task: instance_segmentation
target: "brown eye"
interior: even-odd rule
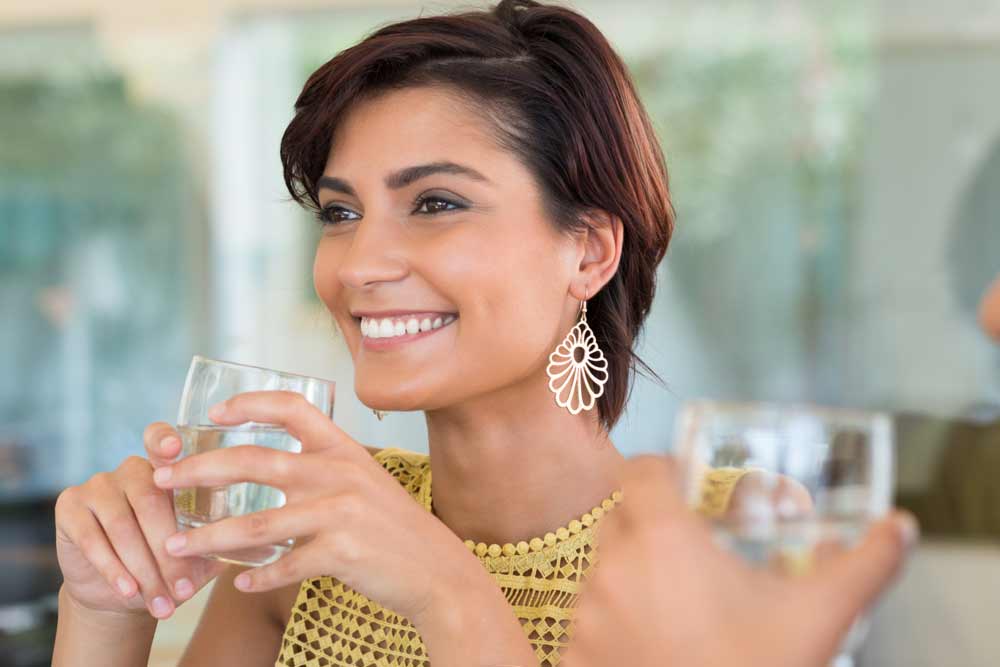
[[[323,208],[317,212],[316,217],[319,222],[324,225],[336,225],[360,218],[357,214],[343,207],[331,205]],[[350,215],[356,216],[351,219]]]
[[[463,206],[455,203],[443,198],[434,196],[420,198],[416,203],[416,208],[415,213],[428,214],[432,214],[465,208]]]

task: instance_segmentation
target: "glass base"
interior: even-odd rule
[[[204,554],[203,557],[228,563],[254,567],[273,563],[292,548],[294,541],[290,539],[283,543],[253,547],[216,554]],[[183,530],[202,527],[209,524],[191,519],[182,515],[177,517],[178,529]]]

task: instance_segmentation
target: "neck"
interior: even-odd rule
[[[460,538],[491,544],[515,543],[544,535],[589,511],[618,488],[617,470],[623,459],[598,421],[596,408],[574,415],[556,405],[547,385],[547,377],[543,374],[524,383],[447,408],[426,413],[432,477],[432,494],[435,514]]]

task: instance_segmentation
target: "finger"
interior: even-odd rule
[[[797,480],[780,474],[775,480],[772,496],[772,503],[777,514],[782,520],[803,519],[814,514],[814,501],[807,488]]]
[[[222,486],[242,482],[254,482],[282,489],[293,484],[298,487],[303,481],[303,476],[316,468],[300,459],[301,455],[256,445],[239,445],[188,456],[171,465],[158,468],[153,475],[154,482],[161,489]]]
[[[310,567],[312,559],[312,549],[307,546],[292,549],[271,564],[244,571],[234,579],[234,586],[243,592],[262,592],[299,582],[308,577],[316,569]]]
[[[228,518],[214,523],[174,534],[166,542],[166,549],[175,556],[187,556],[226,552],[251,547],[282,543],[291,538],[303,537],[317,532],[317,517],[322,516],[324,521],[331,520],[326,512],[317,512],[316,507],[310,504],[300,504],[281,508],[254,512],[241,516]]]
[[[85,557],[104,579],[110,588],[124,600],[131,600],[139,591],[138,584],[118,557],[108,541],[104,531],[94,516],[83,504],[67,503],[59,520],[60,528],[69,540],[78,547]]]
[[[156,467],[169,464],[180,454],[182,447],[181,439],[177,431],[171,425],[164,422],[156,422],[146,427],[143,436],[144,447],[149,461]]]
[[[194,560],[175,557],[166,551],[165,541],[178,530],[174,511],[172,493],[158,488],[150,481],[151,465],[146,461],[140,458],[138,463],[131,464],[121,485],[146,542],[155,560],[159,572],[171,591],[174,599],[179,602],[189,599],[206,582],[198,581]]]
[[[106,489],[96,489],[88,507],[99,523],[117,556],[137,582],[147,607],[153,616],[161,619],[169,617],[175,609],[174,602],[166,584],[160,574],[159,569],[125,495],[119,488],[110,487]]]
[[[898,573],[907,552],[917,540],[918,528],[912,516],[904,512],[894,512],[891,516],[873,525],[860,545],[837,557],[816,571],[815,580],[816,584],[815,595],[823,599],[823,604],[845,623],[849,622],[862,610],[870,604]]]
[[[335,447],[350,455],[368,454],[364,448],[343,431],[326,415],[306,400],[301,393],[287,391],[259,391],[239,394],[212,407],[208,416],[219,425],[239,425],[249,421],[279,425],[302,443],[303,451],[317,451]]]

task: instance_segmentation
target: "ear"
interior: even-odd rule
[[[620,261],[623,243],[623,223],[619,218],[602,211],[592,211],[586,216],[587,228],[580,234],[579,249],[580,256],[577,273],[570,285],[570,292],[574,298],[581,300],[592,297],[605,286],[617,271]]]

